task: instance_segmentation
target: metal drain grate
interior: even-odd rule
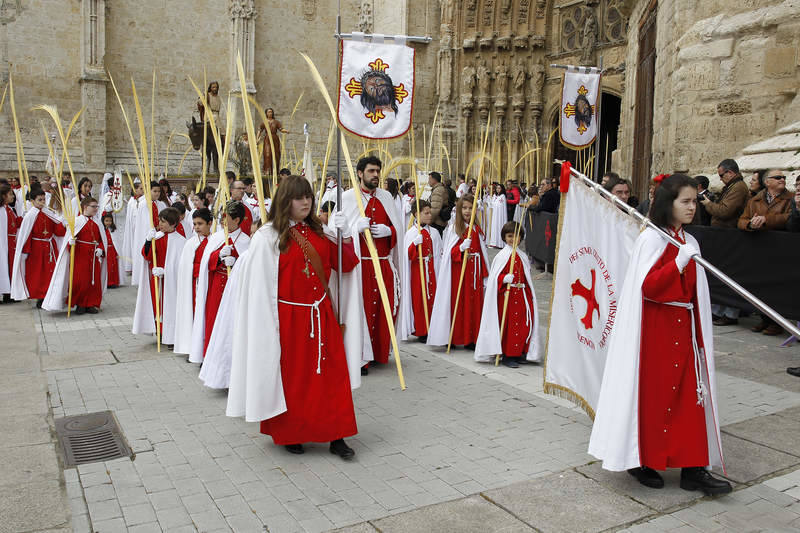
[[[131,452],[111,411],[105,411],[96,413],[66,417],[55,420],[56,432],[64,454],[65,466],[76,466],[82,464],[105,461],[122,457],[131,457]]]

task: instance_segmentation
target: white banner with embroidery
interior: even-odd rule
[[[569,67],[565,73],[562,82],[562,94],[560,112],[560,137],[562,144],[574,149],[584,148],[594,142],[598,132],[599,101],[601,75],[598,69],[593,67]]]
[[[338,116],[340,124],[348,131],[363,138],[376,139],[388,139],[400,137],[408,131],[412,120],[415,73],[415,50],[405,45],[372,43],[355,41],[342,41],[339,85]]]
[[[610,334],[615,327],[625,327],[615,323],[617,303],[635,241],[639,234],[639,229],[633,218],[624,213],[602,196],[591,190],[579,180],[572,177],[564,200],[563,217],[559,231],[550,324],[548,332],[544,391],[573,401],[593,417],[602,384]]]

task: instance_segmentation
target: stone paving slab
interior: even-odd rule
[[[473,496],[468,498],[426,507],[398,515],[396,515],[371,522],[375,529],[383,533],[397,533],[418,532],[435,529],[436,533],[489,533],[534,532],[535,530],[510,514],[479,496]],[[348,533],[356,533],[359,529],[353,529]],[[360,526],[365,533],[370,530]]]
[[[800,417],[800,408],[791,408],[771,415],[759,417],[723,427],[726,432],[734,436],[760,444],[785,453],[800,456]]]
[[[775,473],[800,465],[800,457],[787,454],[729,434],[725,428],[722,433],[722,441],[726,467],[725,477],[738,483],[747,483],[758,480]],[[718,473],[722,473],[721,469],[714,469]]]
[[[639,520],[653,513],[651,509],[627,497],[613,491],[592,479],[575,472],[568,471],[541,478],[512,485],[483,493],[488,499],[538,530],[545,532],[597,532]]]

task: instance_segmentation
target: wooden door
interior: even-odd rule
[[[634,191],[641,198],[646,198],[651,172],[653,125],[654,80],[656,57],[656,18],[657,6],[654,1],[641,21],[638,41],[639,47],[636,76],[635,117],[632,134],[634,138],[632,169],[632,175]]]

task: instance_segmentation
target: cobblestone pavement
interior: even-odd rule
[[[586,452],[590,429],[590,418],[569,403],[542,393],[542,367],[530,364],[517,370],[474,363],[471,352],[432,350],[418,343],[402,343],[401,350],[408,390],[400,391],[393,364],[372,370],[355,396],[359,434],[348,441],[356,451],[355,461],[343,462],[321,445],[309,445],[302,456],[290,455],[258,432],[258,425],[225,417],[225,393],[204,388],[197,379],[198,368],[170,352],[156,353],[154,339],[130,335],[135,288],[110,289],[100,315],[71,317],[34,311],[42,368],[46,373],[53,418],[112,409],[136,457],[66,469],[63,474],[75,532],[154,531],[324,531],[343,527],[350,531],[616,531],[787,531],[800,529],[800,381],[783,371],[800,353],[797,348],[777,348],[780,341],[745,331],[749,323],[717,330],[720,406],[729,476],[737,490],[731,495],[713,500],[678,489],[674,471],[667,476],[668,489],[653,492],[638,485],[628,475],[603,472]],[[548,275],[536,282],[540,311],[546,325],[551,283]]]

